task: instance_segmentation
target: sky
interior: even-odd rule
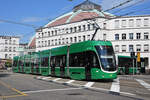
[[[35,29],[39,28],[39,27],[43,26],[48,23],[48,22],[65,13],[72,11],[72,8],[77,5],[81,3],[86,0],[71,0],[73,1],[65,0],[0,0],[0,35],[7,36],[18,36],[21,38],[20,42],[23,43],[28,43],[30,40],[35,34]],[[130,15],[127,16],[142,15],[150,15],[150,0],[133,0],[133,1],[129,3],[124,5],[113,10],[108,11],[108,12],[119,16],[119,15],[123,15],[130,12],[135,12]],[[98,4],[102,6],[102,8],[104,11],[115,6],[119,5],[119,4],[124,2],[128,0],[89,0],[91,1]],[[4,20],[21,23],[25,24],[29,24],[28,25],[24,25],[11,23],[4,21]]]

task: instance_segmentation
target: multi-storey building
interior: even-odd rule
[[[97,40],[108,40],[112,42],[116,55],[124,55],[129,56],[132,51],[136,52],[140,52],[141,56],[141,57],[145,59],[145,64],[146,68],[150,69],[150,36],[149,38],[150,30],[150,15],[133,16],[129,16],[117,17],[109,13],[102,11],[101,6],[93,3],[89,1],[86,1],[74,7],[72,12],[70,12],[58,17],[50,22],[46,25],[36,31],[36,51],[39,51],[56,47],[66,45],[68,45],[72,43],[80,42],[88,40],[91,40],[95,31],[97,25],[100,27],[94,39]]]
[[[20,38],[19,37],[11,36],[0,36],[0,59],[12,59],[13,57],[18,55],[18,54],[17,50],[16,52],[17,48],[19,48],[19,42]]]

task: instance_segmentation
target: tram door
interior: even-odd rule
[[[91,78],[91,65],[92,57],[92,53],[90,52],[86,52],[85,55],[85,59],[86,57],[85,62],[85,70],[86,80],[90,80]]]
[[[56,61],[56,57],[51,57],[50,63],[51,67],[51,76],[55,76],[55,69]]]
[[[21,68],[20,70],[21,65],[21,61],[19,59],[19,62],[18,71],[21,72]]]
[[[65,77],[65,70],[66,60],[66,56],[64,55],[65,56],[60,56],[60,75],[61,77]]]
[[[33,75],[34,71],[34,60],[32,58],[31,68],[31,72]]]
[[[39,74],[39,59],[36,59],[36,63],[35,66],[36,70],[36,74]]]

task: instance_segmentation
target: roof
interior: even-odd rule
[[[33,36],[28,45],[28,47],[34,49],[32,48],[36,48],[36,36]]]
[[[104,13],[101,9],[101,6],[89,1],[90,0],[87,0],[82,3],[78,5],[73,8],[73,11],[70,12],[62,15],[49,22],[46,26],[45,24],[45,27],[50,27],[64,24],[76,22],[81,21],[85,19],[89,19],[99,17],[107,18],[111,18],[115,16],[109,13],[105,12]]]

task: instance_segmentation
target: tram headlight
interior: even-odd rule
[[[105,67],[110,68],[110,66],[108,65]]]

